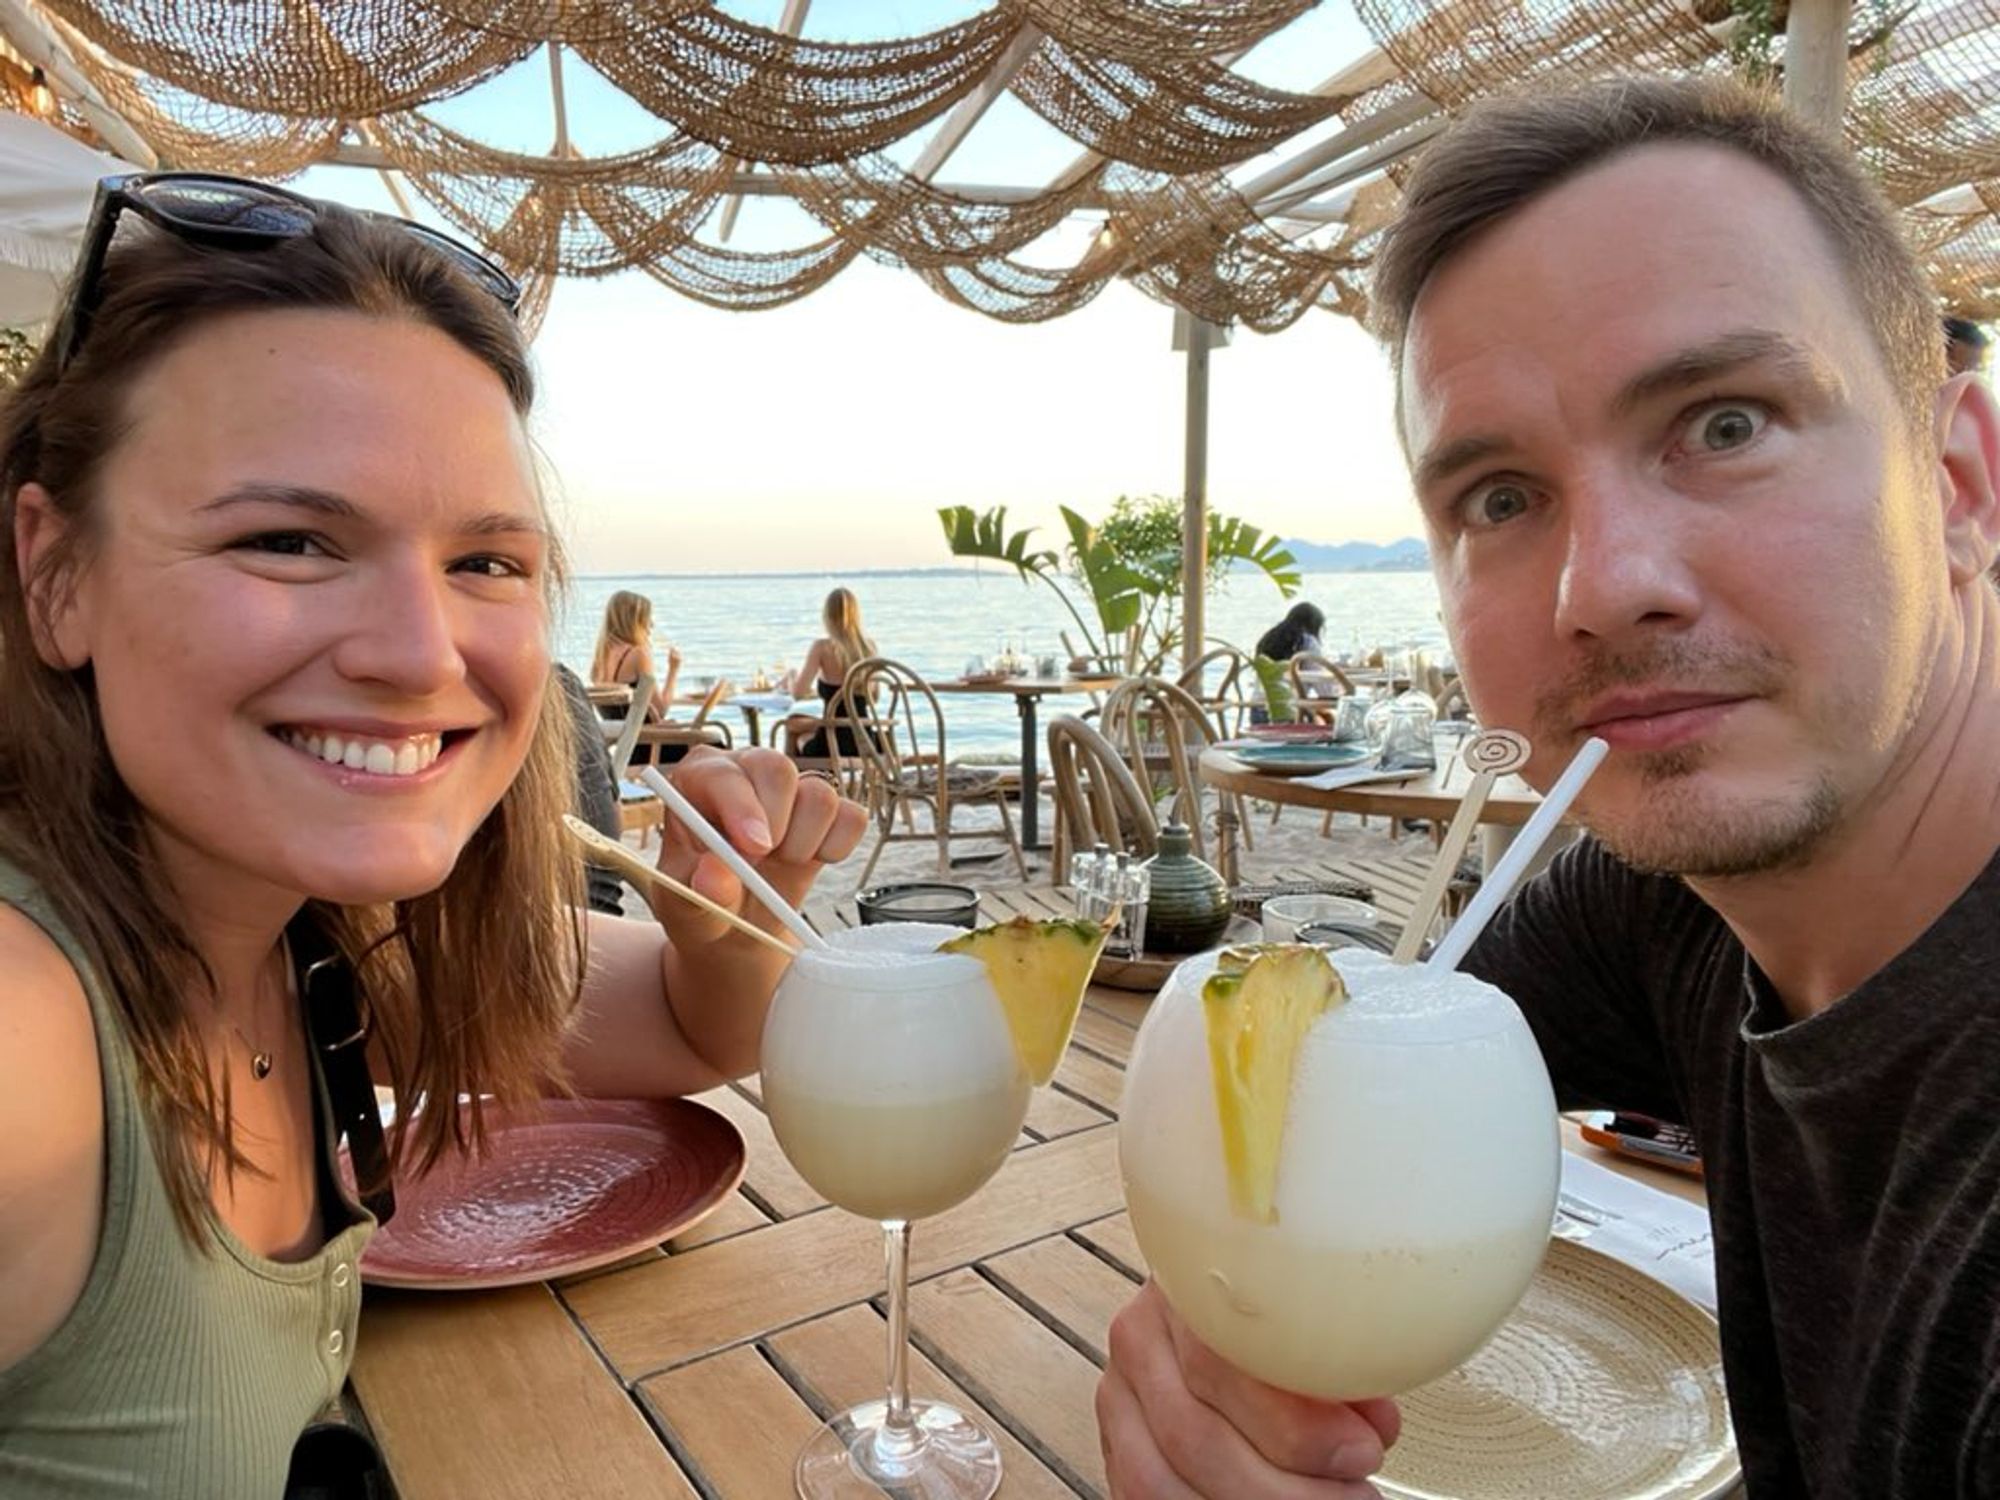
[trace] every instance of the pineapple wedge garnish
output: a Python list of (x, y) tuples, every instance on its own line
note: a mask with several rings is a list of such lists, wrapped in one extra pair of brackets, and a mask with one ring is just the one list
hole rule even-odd
[(1086, 919), (1037, 920), (1019, 915), (1009, 921), (976, 930), (942, 944), (939, 951), (970, 955), (984, 963), (1006, 1014), (1018, 1059), (1036, 1087), (1046, 1084), (1055, 1073), (1075, 1024), (1094, 966), (1108, 933), (1102, 924)]
[(1284, 1130), (1299, 1047), (1319, 1016), (1347, 998), (1344, 983), (1323, 950), (1311, 946), (1273, 944), (1226, 949), (1202, 989), (1214, 1089), (1232, 1209), (1245, 1218), (1268, 1224), (1278, 1221), (1275, 1200)]

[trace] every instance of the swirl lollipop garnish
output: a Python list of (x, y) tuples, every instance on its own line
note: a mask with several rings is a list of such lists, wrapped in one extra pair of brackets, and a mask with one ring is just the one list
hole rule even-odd
[(1410, 920), (1392, 956), (1397, 964), (1414, 963), (1470, 839), (1482, 809), (1498, 777), (1524, 767), (1533, 752), (1527, 737), (1507, 729), (1486, 729), (1477, 734), (1462, 747), (1461, 760), (1474, 775), (1450, 822), (1449, 829), (1414, 907)]
[(1480, 732), (1469, 740), (1462, 750), (1462, 759), (1470, 771), (1481, 774), (1490, 773), (1496, 776), (1516, 771), (1526, 764), (1532, 753), (1531, 743), (1526, 737), (1514, 731), (1502, 729), (1488, 729)]

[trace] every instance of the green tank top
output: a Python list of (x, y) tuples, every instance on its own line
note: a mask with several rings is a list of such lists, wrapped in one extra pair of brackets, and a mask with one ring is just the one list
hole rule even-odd
[(281, 1495), (297, 1436), (342, 1390), (352, 1353), (361, 1301), (357, 1262), (375, 1221), (334, 1186), (331, 1112), (315, 1058), (322, 1164), (321, 1200), (334, 1233), (319, 1253), (303, 1261), (279, 1262), (253, 1253), (210, 1212), (211, 1245), (205, 1254), (179, 1231), (155, 1160), (137, 1087), (136, 1062), (104, 985), (78, 941), (37, 889), (9, 864), (0, 861), (0, 903), (19, 909), (47, 933), (73, 965), (91, 1006), (100, 1057), (104, 1124), (104, 1195), (98, 1243), (85, 1287), (69, 1315), (41, 1346), (0, 1375), (0, 1495), (9, 1500), (93, 1500), (110, 1496), (190, 1500), (274, 1500)]

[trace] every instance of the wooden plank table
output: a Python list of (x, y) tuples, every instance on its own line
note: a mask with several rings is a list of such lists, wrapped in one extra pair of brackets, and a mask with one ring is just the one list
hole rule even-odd
[[(825, 1204), (778, 1151), (752, 1079), (702, 1096), (743, 1132), (749, 1155), (741, 1189), (698, 1228), (616, 1267), (566, 1280), (482, 1294), (367, 1293), (353, 1378), (354, 1393), (380, 1444), (401, 1500), (621, 1500), (634, 1496), (767, 1500), (790, 1495), (791, 1463), (818, 1422), (855, 1401), (879, 1395), (884, 1371), (883, 1271), (880, 1227)], [(1005, 1450), (1002, 1500), (1069, 1500), (1107, 1492), (1091, 1402), (1112, 1316), (1138, 1286), (1144, 1267), (1122, 1204), (1113, 1124), (1126, 1061), (1148, 997), (1094, 986), (1054, 1086), (1038, 1091), (1010, 1162), (964, 1205), (915, 1226), (912, 1243), (912, 1394), (943, 1397), (980, 1414)], [(1067, 911), (1065, 899), (1048, 888), (986, 893), (986, 917)], [(1612, 1165), (1684, 1193), (1699, 1187), (1671, 1174), (1613, 1160)], [(852, 922), (852, 904), (818, 904), (810, 914), (825, 927)]]

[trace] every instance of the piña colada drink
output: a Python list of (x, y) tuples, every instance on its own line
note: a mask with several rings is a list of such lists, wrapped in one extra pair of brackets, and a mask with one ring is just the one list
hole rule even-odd
[(762, 1092), (774, 1131), (790, 1162), (813, 1188), (841, 1208), (877, 1220), (908, 1220), (932, 1215), (963, 1201), (999, 1168), (1019, 1133), (1032, 1087), (1015, 1051), (1004, 1011), (984, 965), (968, 956), (937, 952), (958, 930), (920, 923), (858, 928), (831, 936), (831, 952), (801, 952), (781, 985), (766, 1024), (761, 1057)]
[(763, 1099), (779, 1144), (805, 1181), (843, 1209), (883, 1221), (887, 1240), (890, 1368), (887, 1399), (866, 1402), (832, 1419), (804, 1449), (795, 1471), (796, 1491), (808, 1500), (893, 1494), (908, 1500), (986, 1500), (1000, 1485), (1000, 1458), (991, 1436), (955, 1408), (907, 1396), (907, 1258), (910, 1221), (951, 1207), (968, 1197), (1000, 1168), (1019, 1133), (1032, 1088), (1052, 1076), (1072, 1029), (1104, 934), (1097, 923), (1017, 921), (973, 933), (924, 924), (887, 924), (829, 935), (829, 950), (803, 950), (781, 982), (766, 1022), (760, 1061)]
[(1120, 1157), (1128, 1205), (1140, 1246), (1169, 1301), (1200, 1337), (1231, 1362), (1273, 1385), (1324, 1398), (1349, 1400), (1398, 1393), (1443, 1375), (1473, 1354), (1520, 1300), (1548, 1244), (1561, 1150), (1553, 1097), (1541, 1055), (1521, 1014), (1502, 993), (1464, 974), (1438, 974), (1367, 951), (1275, 945), (1200, 955), (1181, 965), (1150, 1010), (1130, 1059), (1121, 1114)]

